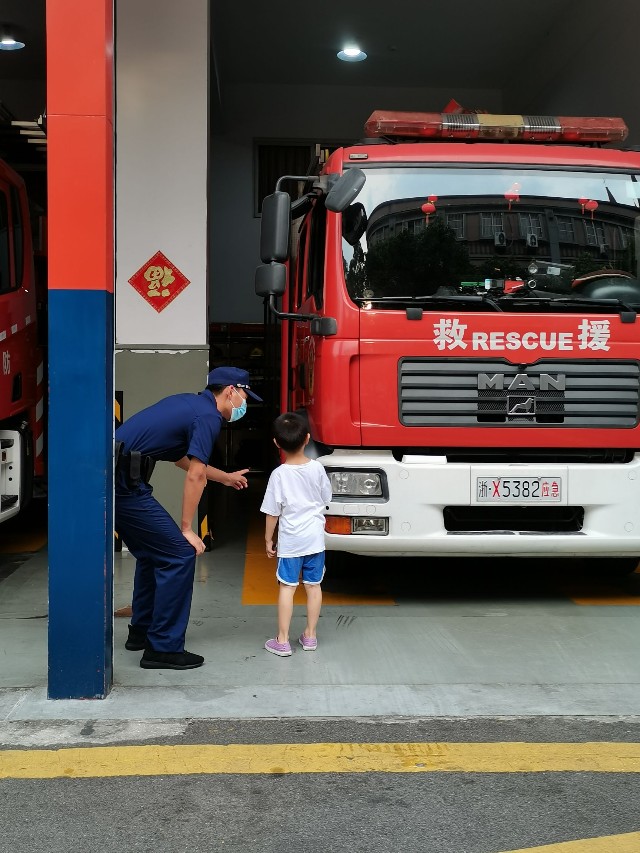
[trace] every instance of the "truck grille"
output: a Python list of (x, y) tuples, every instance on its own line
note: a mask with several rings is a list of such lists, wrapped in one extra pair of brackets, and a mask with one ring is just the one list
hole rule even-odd
[(638, 425), (638, 406), (640, 395), (640, 364), (635, 361), (581, 361), (541, 360), (532, 365), (518, 366), (503, 360), (404, 358), (399, 362), (399, 392), (400, 422), (406, 426), (499, 426), (522, 427), (533, 426), (600, 428), (632, 428)]

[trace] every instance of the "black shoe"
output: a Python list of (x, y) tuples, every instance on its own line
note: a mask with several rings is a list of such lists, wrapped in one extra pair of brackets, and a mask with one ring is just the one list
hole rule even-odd
[(140, 661), (141, 668), (156, 669), (166, 669), (185, 670), (199, 667), (205, 662), (202, 656), (185, 651), (181, 652), (159, 652), (151, 649), (147, 646)]
[(129, 625), (129, 632), (127, 641), (125, 643), (125, 649), (132, 651), (139, 651), (144, 650), (147, 636), (147, 632), (146, 630)]

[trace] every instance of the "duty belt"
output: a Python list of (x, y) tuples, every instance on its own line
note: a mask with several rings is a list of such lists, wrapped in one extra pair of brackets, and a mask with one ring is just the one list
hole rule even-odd
[(144, 455), (137, 451), (132, 451), (128, 454), (123, 453), (123, 442), (116, 442), (115, 447), (115, 468), (116, 474), (122, 472), (129, 486), (134, 488), (141, 482), (148, 484), (151, 478), (155, 465), (155, 460), (150, 456)]

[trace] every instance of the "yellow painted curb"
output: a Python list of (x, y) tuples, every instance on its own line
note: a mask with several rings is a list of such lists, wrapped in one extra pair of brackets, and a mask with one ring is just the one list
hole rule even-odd
[(57, 750), (11, 750), (0, 752), (0, 778), (93, 778), (97, 777), (216, 774), (381, 773), (460, 772), (489, 773), (586, 772), (595, 773), (640, 773), (640, 743), (307, 743), (303, 744), (233, 745), (124, 746), (61, 749)]
[(557, 843), (542, 846), (523, 848), (517, 850), (503, 851), (503, 853), (638, 853), (640, 849), (640, 832), (632, 833)]

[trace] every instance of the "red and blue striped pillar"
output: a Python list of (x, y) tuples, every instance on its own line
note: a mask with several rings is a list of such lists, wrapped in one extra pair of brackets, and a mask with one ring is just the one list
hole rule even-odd
[(114, 241), (113, 0), (47, 0), (47, 95), (49, 271), (49, 415), (48, 446), (49, 472), (49, 666), (48, 695), (50, 699), (104, 698), (112, 685), (113, 565), (113, 485)]

